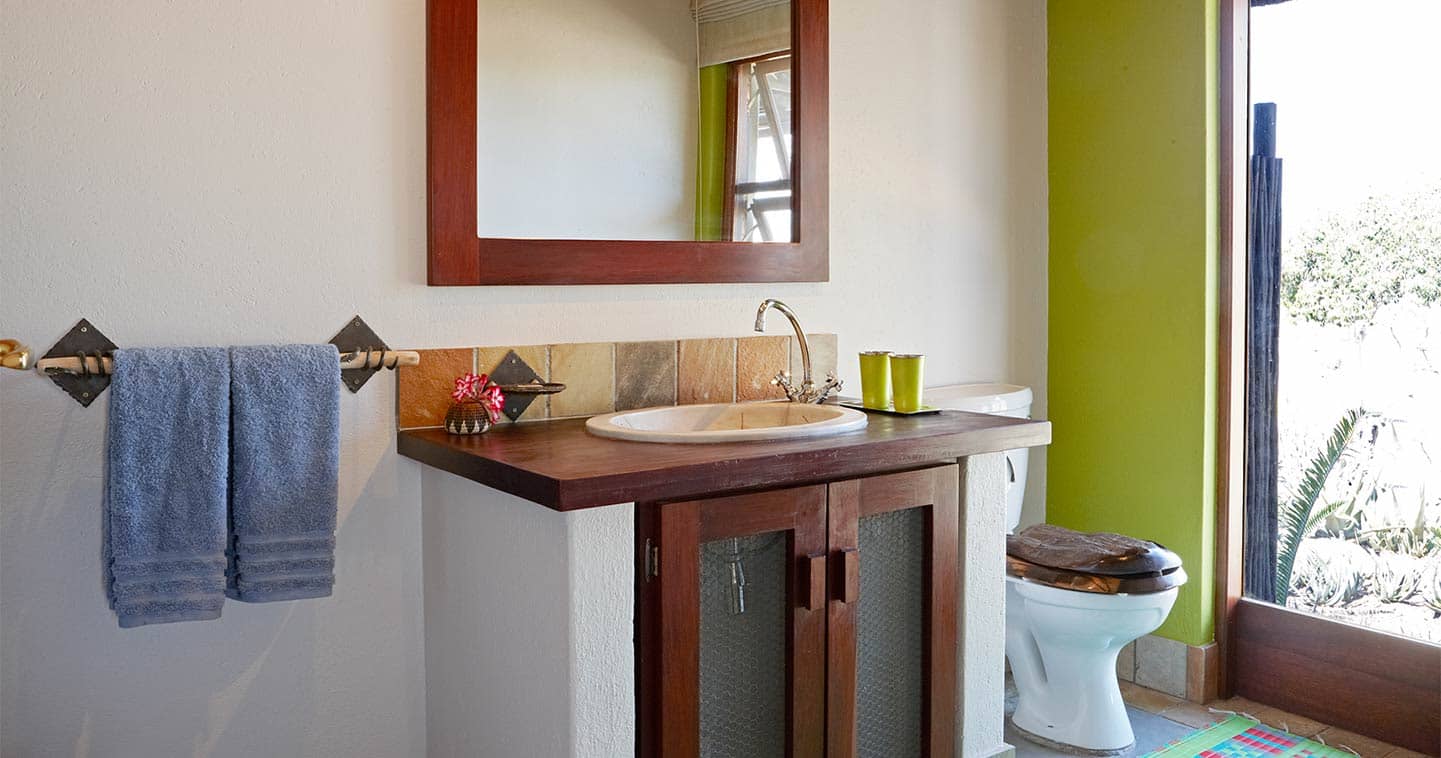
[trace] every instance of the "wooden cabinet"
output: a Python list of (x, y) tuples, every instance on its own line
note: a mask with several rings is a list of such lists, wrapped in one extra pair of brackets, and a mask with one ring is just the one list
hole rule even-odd
[(925, 469), (751, 494), (639, 506), (637, 510), (637, 600), (638, 754), (644, 757), (927, 756), (951, 755), (956, 738), (959, 469), (955, 464)]

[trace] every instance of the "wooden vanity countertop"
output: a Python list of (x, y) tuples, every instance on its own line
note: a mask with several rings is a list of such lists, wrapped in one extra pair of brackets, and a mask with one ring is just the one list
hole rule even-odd
[(503, 425), (481, 435), (454, 436), (439, 428), (399, 432), (398, 453), (437, 468), (563, 512), (620, 503), (678, 500), (731, 492), (838, 480), (962, 458), (967, 456), (1050, 444), (1051, 422), (943, 410), (940, 414), (910, 417), (870, 414), (866, 429), (836, 435), (803, 439), (710, 444), (665, 444), (604, 439), (586, 432), (584, 418)]

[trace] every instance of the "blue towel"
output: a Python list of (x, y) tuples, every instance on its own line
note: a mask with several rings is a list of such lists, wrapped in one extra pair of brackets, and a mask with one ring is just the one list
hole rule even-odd
[(116, 349), (109, 410), (105, 544), (111, 603), (123, 628), (159, 623), (219, 618), (226, 584), (227, 476), (230, 412), (230, 359), (224, 348)]
[(338, 353), (333, 344), (231, 348), (231, 466), (230, 501), (231, 534), (228, 596), (246, 602), (261, 602), (330, 596), (334, 581), (334, 557), (339, 451), (339, 393), (341, 388)]

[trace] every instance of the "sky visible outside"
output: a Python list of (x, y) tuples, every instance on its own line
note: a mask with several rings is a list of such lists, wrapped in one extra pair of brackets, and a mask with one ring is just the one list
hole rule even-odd
[(1277, 103), (1277, 156), (1283, 160), (1283, 236), (1291, 237), (1332, 211), (1344, 209), (1374, 194), (1404, 194), (1421, 186), (1441, 184), (1441, 0), (1292, 0), (1278, 5), (1254, 8), (1251, 17), (1251, 101)]

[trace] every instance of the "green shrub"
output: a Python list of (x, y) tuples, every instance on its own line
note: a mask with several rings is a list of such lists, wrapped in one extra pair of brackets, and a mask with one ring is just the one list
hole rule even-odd
[(1441, 185), (1402, 197), (1372, 197), (1354, 208), (1331, 217), (1287, 241), (1281, 279), (1281, 297), (1285, 310), (1291, 315), (1320, 324), (1343, 325), (1370, 324), (1379, 308), (1412, 296), (1424, 305), (1441, 300)]

